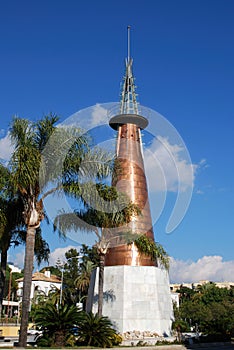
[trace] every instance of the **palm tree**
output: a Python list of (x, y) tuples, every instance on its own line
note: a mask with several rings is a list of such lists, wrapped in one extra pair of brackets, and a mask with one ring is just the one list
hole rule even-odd
[(88, 291), (87, 290), (89, 285), (90, 279), (91, 274), (93, 270), (96, 266), (92, 261), (87, 261), (83, 269), (78, 277), (76, 278), (75, 283), (76, 288), (82, 292)]
[(88, 290), (90, 282), (90, 280), (92, 272), (96, 266), (92, 261), (88, 260), (84, 263), (79, 276), (76, 279), (74, 283), (79, 292), (79, 302), (82, 302), (83, 299), (87, 298), (88, 294)]
[[(97, 240), (95, 245), (99, 256), (99, 273), (98, 296), (98, 315), (102, 317), (103, 299), (104, 269), (105, 256), (109, 247), (111, 240), (116, 238), (116, 236), (113, 237), (113, 229), (120, 227), (129, 222), (133, 216), (139, 215), (140, 212), (137, 206), (129, 202), (129, 201), (123, 193), (118, 193), (115, 187), (110, 187), (104, 184), (98, 183), (96, 186), (97, 192), (89, 192), (84, 189), (85, 197), (83, 195), (84, 208), (80, 210), (75, 210), (74, 213), (63, 213), (57, 216), (54, 223), (55, 227), (64, 233), (72, 229), (77, 230), (81, 229), (87, 232), (93, 231), (96, 234)], [(74, 214), (75, 212), (76, 216), (81, 220), (74, 220)], [(90, 201), (93, 205), (91, 208)], [(104, 201), (100, 200), (101, 197)]]
[(135, 244), (140, 254), (143, 254), (150, 257), (152, 261), (154, 261), (162, 267), (166, 269), (167, 270), (169, 270), (169, 257), (167, 253), (164, 249), (162, 245), (157, 242), (155, 242), (144, 234), (133, 234), (128, 242), (128, 244)]
[[(112, 325), (111, 321), (106, 317), (100, 316), (96, 314), (89, 313), (85, 313), (79, 325), (79, 331), (78, 335), (79, 335), (78, 341), (81, 345), (99, 347), (103, 348), (110, 347), (117, 345), (122, 342), (122, 338), (118, 336)], [(117, 338), (120, 341), (116, 342)]]
[[(81, 132), (74, 128), (70, 129), (58, 128), (55, 125), (58, 120), (57, 115), (49, 115), (35, 123), (33, 123), (26, 119), (14, 118), (11, 127), (10, 132), (11, 138), (15, 148), (12, 156), (10, 165), (12, 171), (11, 182), (13, 188), (23, 202), (23, 217), (26, 228), (26, 242), (24, 268), (24, 276), (21, 325), (20, 332), (19, 345), (25, 348), (27, 339), (27, 331), (31, 284), (36, 229), (40, 227), (40, 223), (44, 219), (43, 200), (52, 193), (63, 190), (71, 195), (75, 192), (76, 196), (80, 195), (79, 179), (78, 175), (80, 170), (84, 175), (87, 170), (96, 170), (95, 175), (101, 178), (108, 166), (106, 159), (105, 154), (100, 155), (98, 152), (89, 152), (88, 145), (87, 136), (81, 136)], [(91, 163), (91, 154), (95, 153), (96, 158), (98, 161)], [(82, 162), (85, 154), (87, 161)]]
[[(13, 191), (11, 182), (12, 172), (7, 168), (0, 164), (0, 230), (0, 249), (1, 253), (0, 288), (0, 318), (5, 284), (5, 280), (7, 260), (7, 254), (9, 249), (12, 245), (16, 246), (20, 244), (25, 244), (26, 234), (25, 230), (23, 228), (24, 222), (22, 213), (24, 209), (22, 200), (18, 194)], [(50, 251), (48, 245), (42, 237), (40, 228), (38, 227), (35, 244), (35, 256), (39, 265), (43, 260), (48, 261)]]
[(74, 305), (58, 305), (48, 302), (41, 307), (35, 310), (34, 319), (36, 325), (42, 327), (44, 334), (50, 335), (48, 336), (53, 339), (54, 346), (59, 347), (64, 347), (66, 340), (67, 335), (68, 336), (69, 332), (74, 325), (78, 324), (81, 319), (82, 315), (81, 311)]
[(24, 273), (23, 295), (22, 304), (22, 313), (19, 342), (20, 346), (25, 347), (27, 340), (27, 330), (30, 300), (31, 282), (32, 276), (35, 241), (36, 229), (40, 227), (40, 224), (44, 217), (43, 208), (43, 203), (40, 197), (41, 192), (39, 180), (39, 174), (42, 158), (42, 150), (52, 133), (55, 127), (55, 123), (58, 121), (58, 117), (51, 115), (36, 123), (32, 123), (26, 119), (14, 118), (11, 126), (10, 133), (13, 144), (15, 148), (11, 160), (10, 165), (12, 170), (11, 183), (14, 190), (22, 201), (23, 205), (23, 218), (26, 229), (26, 245), (25, 250)]
[[(20, 244), (25, 244), (26, 231), (21, 229), (22, 221), (22, 204), (19, 199), (15, 198), (13, 199), (9, 199), (5, 201), (4, 205), (1, 205), (1, 212), (5, 214), (5, 219), (4, 226), (1, 220), (2, 224), (0, 230), (0, 239), (1, 261), (1, 266), (0, 273), (1, 277), (0, 282), (0, 311), (2, 308), (2, 303), (4, 295), (5, 284), (6, 280), (6, 271), (8, 251), (11, 246), (17, 246)], [(48, 261), (50, 251), (49, 247), (47, 243), (42, 237), (41, 229), (37, 227), (36, 231), (34, 252), (38, 265), (43, 261)]]

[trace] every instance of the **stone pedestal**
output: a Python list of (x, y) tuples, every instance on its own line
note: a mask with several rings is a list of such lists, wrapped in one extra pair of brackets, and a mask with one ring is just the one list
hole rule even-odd
[[(168, 273), (160, 268), (152, 266), (134, 266), (120, 265), (118, 266), (106, 266), (104, 272), (104, 291), (103, 316), (108, 316), (118, 331), (122, 334), (126, 332), (149, 332), (168, 337), (171, 333), (171, 325), (173, 318), (173, 310), (169, 282)], [(93, 312), (97, 313), (98, 281), (98, 272), (97, 270), (94, 290), (93, 305)]]

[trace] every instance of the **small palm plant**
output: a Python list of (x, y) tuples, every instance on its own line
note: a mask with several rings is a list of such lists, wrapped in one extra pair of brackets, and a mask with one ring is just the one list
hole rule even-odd
[(78, 341), (80, 345), (92, 346), (105, 348), (108, 347), (112, 347), (113, 345), (117, 345), (121, 343), (122, 339), (117, 333), (113, 327), (111, 321), (106, 317), (102, 316), (98, 316), (98, 314), (88, 313), (84, 313), (82, 321), (79, 326), (79, 336)]
[(66, 341), (70, 334), (72, 327), (80, 322), (82, 317), (82, 312), (74, 305), (57, 305), (51, 302), (48, 302), (40, 308), (35, 311), (34, 320), (36, 325), (43, 329), (43, 337), (52, 340), (51, 346), (62, 347), (66, 345)]

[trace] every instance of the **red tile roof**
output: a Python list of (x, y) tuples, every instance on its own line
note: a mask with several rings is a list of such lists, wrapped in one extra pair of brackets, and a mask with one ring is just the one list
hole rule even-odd
[[(55, 275), (50, 275), (50, 277), (48, 277), (43, 273), (39, 272), (35, 272), (32, 276), (32, 281), (43, 281), (57, 283), (61, 283), (61, 278)], [(17, 282), (22, 282), (23, 280), (23, 278), (19, 278), (18, 280), (17, 278)]]

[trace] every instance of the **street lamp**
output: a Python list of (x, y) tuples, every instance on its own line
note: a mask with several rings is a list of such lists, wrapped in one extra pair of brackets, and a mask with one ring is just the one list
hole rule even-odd
[[(12, 275), (12, 270), (10, 269), (9, 285), (8, 288), (8, 299), (7, 314), (7, 318), (9, 317), (10, 305), (11, 291)], [(11, 307), (11, 312), (12, 310), (12, 305)]]
[(63, 262), (62, 269), (61, 281), (60, 294), (59, 305), (61, 305), (62, 301), (62, 296), (63, 282), (64, 268), (64, 264)]

